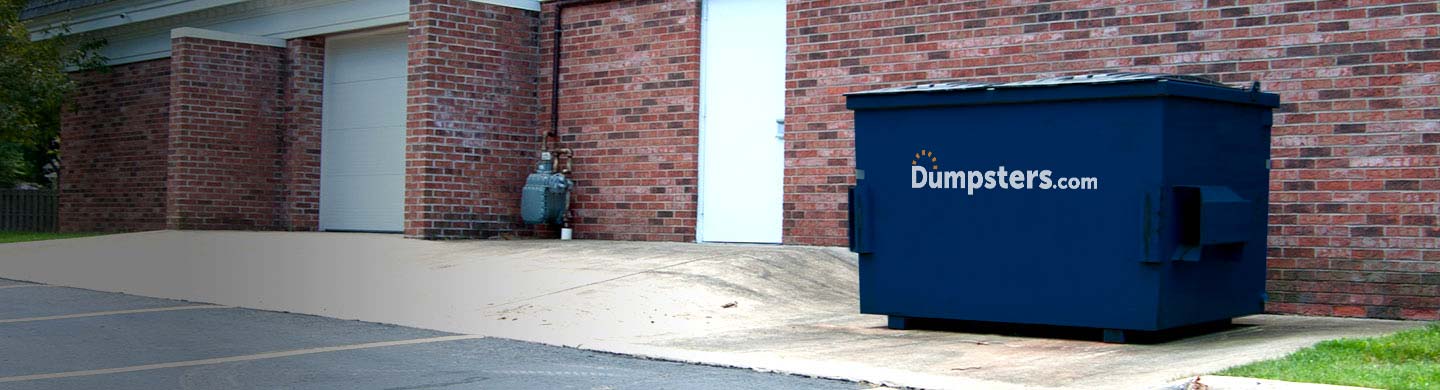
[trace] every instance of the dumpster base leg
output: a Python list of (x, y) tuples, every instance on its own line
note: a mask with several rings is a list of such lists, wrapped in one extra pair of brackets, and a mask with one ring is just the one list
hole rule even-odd
[(914, 324), (913, 319), (906, 317), (896, 316), (888, 316), (888, 323), (887, 327), (891, 329), (902, 330), (913, 328)]
[(1127, 331), (1120, 329), (1104, 329), (1103, 334), (1103, 342), (1108, 343), (1126, 343)]

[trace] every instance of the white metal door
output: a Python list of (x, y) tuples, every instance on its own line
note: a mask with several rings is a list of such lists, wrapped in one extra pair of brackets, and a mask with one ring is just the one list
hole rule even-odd
[(407, 54), (406, 36), (404, 29), (379, 32), (368, 32), (327, 38), (323, 98), (321, 167), (320, 226), (323, 230), (375, 231), (403, 231), (403, 215)]
[(783, 174), (783, 133), (781, 128), (784, 112), (785, 30), (786, 2), (778, 0), (705, 0), (703, 6), (701, 63), (700, 194), (698, 240), (713, 242), (780, 243), (782, 236)]

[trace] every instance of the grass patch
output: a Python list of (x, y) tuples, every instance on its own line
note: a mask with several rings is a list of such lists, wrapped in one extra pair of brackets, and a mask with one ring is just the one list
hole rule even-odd
[(8, 243), (60, 239), (94, 236), (104, 234), (102, 233), (57, 233), (35, 232), (0, 231), (0, 244)]
[(1319, 383), (1399, 390), (1440, 389), (1440, 324), (1431, 324), (1423, 328), (1404, 331), (1381, 337), (1324, 341), (1281, 358), (1253, 363), (1224, 370), (1216, 375), (1251, 377), (1299, 382)]

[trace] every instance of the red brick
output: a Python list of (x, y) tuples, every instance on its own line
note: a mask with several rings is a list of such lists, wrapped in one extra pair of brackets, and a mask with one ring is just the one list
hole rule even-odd
[(1403, 319), (1414, 320), (1435, 321), (1440, 319), (1440, 309), (1411, 309), (1407, 308), (1401, 310), (1401, 316)]
[(318, 230), (320, 178), (321, 118), (323, 101), (324, 37), (311, 37), (289, 40), (287, 44), (285, 62), (285, 83), (281, 109), (283, 113), (282, 176), (284, 202), (281, 208), (281, 217), (289, 230)]
[(172, 39), (166, 199), (167, 229), (242, 229), (275, 230), (287, 228), (281, 212), (284, 199), (282, 137), (283, 119), (284, 59), (287, 50), (278, 47), (187, 37)]
[[(564, 9), (559, 115), (559, 146), (574, 149), (577, 188), (571, 203), (577, 217), (574, 224), (576, 238), (658, 241), (694, 241), (697, 215), (700, 3), (695, 0), (624, 0), (568, 6)], [(550, 129), (554, 2), (546, 2), (541, 23), (540, 119), (542, 128)]]
[(61, 155), (65, 157), (59, 176), (59, 222), (61, 231), (133, 231), (163, 229), (165, 225), (165, 194), (167, 138), (170, 96), (170, 59), (163, 59), (115, 66), (107, 71), (90, 71), (73, 75), (78, 86), (61, 119)]
[(405, 235), (411, 237), (438, 239), (488, 237), (509, 233), (530, 234), (519, 218), (520, 190), (539, 156), (540, 134), (536, 124), (537, 101), (535, 95), (537, 12), (464, 0), (413, 0), (410, 5), (405, 196)]
[(323, 37), (290, 41), (290, 49), (186, 37), (173, 40), (171, 59), (116, 66), (110, 73), (92, 72), (75, 75), (81, 86), (74, 104), (62, 120), (63, 151), (67, 157), (61, 187), (62, 229), (69, 231), (124, 231), (168, 228), (196, 229), (315, 230), (318, 196), (320, 83), (323, 72)]

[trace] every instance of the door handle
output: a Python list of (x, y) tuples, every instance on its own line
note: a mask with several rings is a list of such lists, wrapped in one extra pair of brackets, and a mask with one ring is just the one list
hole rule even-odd
[(785, 120), (782, 118), (775, 120), (776, 126), (776, 132), (775, 136), (779, 139), (784, 139), (785, 129)]

